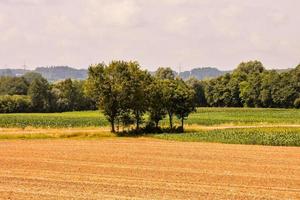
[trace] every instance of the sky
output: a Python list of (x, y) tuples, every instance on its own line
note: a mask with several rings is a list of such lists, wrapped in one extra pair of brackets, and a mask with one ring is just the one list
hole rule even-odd
[(171, 67), (176, 70), (188, 70), (198, 67), (216, 67), (224, 70), (233, 69), (242, 61), (261, 60), (266, 68), (289, 68), (294, 67), (300, 63), (300, 18), (299, 12), (300, 0), (178, 0), (0, 0), (0, 68), (21, 67), (25, 64), (30, 68), (43, 66), (66, 65), (77, 68), (86, 68), (91, 64), (102, 62), (108, 63), (112, 60), (137, 60), (144, 69), (154, 70), (160, 67)]

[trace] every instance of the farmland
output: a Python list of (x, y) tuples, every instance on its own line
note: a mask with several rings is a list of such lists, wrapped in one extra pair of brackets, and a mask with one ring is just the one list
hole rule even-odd
[(242, 128), (226, 129), (204, 130), (200, 130), (194, 133), (184, 134), (162, 134), (153, 136), (156, 138), (169, 140), (189, 142), (214, 142), (232, 144), (247, 144), (260, 145), (283, 146), (300, 146), (300, 127), (277, 127), (269, 128), (261, 127), (259, 128)]
[[(288, 125), (295, 124), (300, 124), (300, 110), (292, 109), (273, 109), (251, 108), (198, 108), (196, 112), (190, 115), (185, 124), (194, 125), (212, 126), (228, 124), (233, 125), (265, 125), (288, 124)], [(76, 112), (54, 113), (41, 113), (34, 114), (30, 113), (20, 114), (0, 114), (0, 127), (13, 128), (17, 127), (22, 128), (29, 126), (39, 128), (41, 127), (46, 128), (57, 128), (80, 127), (97, 127), (110, 126), (104, 115), (98, 111), (88, 111), (86, 112)], [(168, 125), (168, 120), (166, 119), (161, 122), (161, 125), (166, 126)], [(179, 121), (176, 121), (178, 126)]]
[[(281, 146), (300, 146), (300, 110), (292, 109), (230, 108), (198, 108), (196, 112), (189, 116), (185, 123), (188, 134), (171, 134), (152, 135), (156, 138), (170, 140), (196, 142), (211, 142), (241, 144), (251, 144)], [(110, 137), (114, 137), (114, 135), (109, 133), (109, 124), (104, 115), (98, 111), (88, 111), (84, 112), (46, 113), (7, 114), (0, 114), (0, 139), (64, 139), (68, 138), (83, 139), (98, 139)], [(168, 127), (168, 119), (164, 119), (160, 124), (164, 127)], [(147, 120), (147, 114), (143, 117)], [(178, 119), (175, 124), (179, 125)]]
[[(237, 108), (198, 108), (196, 113), (191, 115), (186, 122), (186, 134), (155, 134), (131, 138), (121, 137), (110, 133), (109, 124), (103, 115), (99, 111), (33, 114), (0, 114), (0, 195), (0, 199), (142, 199), (198, 199), (202, 197), (206, 199), (300, 199), (300, 193), (300, 149), (295, 146), (300, 146), (300, 111), (295, 109), (259, 109)], [(161, 122), (161, 126), (167, 126), (169, 122), (165, 119)], [(180, 122), (176, 121), (177, 127)]]
[(176, 142), (141, 138), (119, 138), (104, 140), (30, 140), (4, 141), (0, 142), (0, 199), (134, 199), (197, 199), (201, 197), (205, 199), (300, 199), (300, 156), (300, 149), (291, 147), (280, 147), (232, 145), (205, 143)]

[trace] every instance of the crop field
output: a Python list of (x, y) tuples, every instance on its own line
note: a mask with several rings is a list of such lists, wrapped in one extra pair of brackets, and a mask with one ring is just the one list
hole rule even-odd
[(0, 114), (0, 127), (11, 127), (15, 128), (17, 127), (21, 128), (29, 126), (38, 128), (42, 127), (43, 128), (56, 128), (79, 127), (95, 127), (108, 126), (109, 124), (105, 118), (103, 114), (98, 111), (88, 111), (86, 112), (77, 112), (55, 113), (36, 113), (4, 114)]
[[(185, 124), (193, 125), (216, 126), (225, 124), (238, 125), (261, 125), (272, 124), (270, 125), (279, 124), (296, 124), (300, 125), (300, 110), (292, 109), (264, 109), (242, 108), (198, 108), (196, 112), (190, 115)], [(39, 128), (41, 127), (46, 128), (57, 128), (80, 127), (97, 127), (110, 126), (104, 115), (98, 111), (88, 111), (86, 112), (76, 112), (32, 114), (33, 113), (23, 114), (0, 114), (0, 127), (10, 127), (14, 128), (16, 127), (23, 128), (29, 126)], [(166, 119), (161, 122), (161, 126), (168, 126), (168, 120)], [(178, 119), (175, 123), (179, 124)]]
[(212, 142), (232, 144), (247, 144), (258, 145), (281, 146), (300, 146), (300, 128), (294, 127), (277, 127), (269, 128), (261, 127), (259, 128), (241, 128), (206, 130), (200, 130), (194, 133), (182, 134), (166, 134), (154, 135), (155, 138), (178, 141), (191, 142)]
[[(64, 199), (200, 199), (300, 199), (300, 110), (292, 109), (256, 109), (234, 108), (198, 108), (196, 113), (192, 114), (186, 122), (187, 133), (181, 134), (155, 134), (131, 138), (119, 137), (109, 132), (109, 124), (102, 113), (98, 111), (57, 113), (45, 114), (0, 114), (0, 199), (37, 199), (41, 200)], [(161, 124), (166, 127), (168, 122), (166, 118)]]
[(179, 142), (140, 138), (118, 138), (103, 140), (28, 140), (0, 141), (0, 199), (37, 199), (41, 200), (56, 199), (199, 199), (300, 199), (300, 149), (292, 147), (278, 147), (218, 144), (209, 143)]

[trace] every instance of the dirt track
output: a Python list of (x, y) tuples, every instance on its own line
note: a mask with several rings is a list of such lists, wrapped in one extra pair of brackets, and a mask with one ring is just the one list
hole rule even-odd
[(215, 144), (197, 143), (185, 143), (146, 139), (109, 139), (100, 141), (80, 140), (0, 141), (0, 199), (300, 199), (300, 148), (288, 147), (271, 147)]

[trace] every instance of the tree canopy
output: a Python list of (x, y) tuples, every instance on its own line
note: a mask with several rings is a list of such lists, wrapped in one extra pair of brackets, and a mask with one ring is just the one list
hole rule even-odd
[(108, 66), (103, 63), (90, 66), (88, 79), (86, 83), (86, 91), (97, 101), (99, 106), (111, 124), (111, 131), (116, 132), (115, 125), (121, 122), (124, 126), (134, 122), (136, 126), (135, 131), (140, 131), (140, 126), (144, 121), (144, 116), (147, 111), (150, 117), (150, 121), (155, 122), (155, 128), (158, 128), (159, 121), (163, 119), (166, 114), (168, 114), (170, 123), (170, 130), (173, 130), (173, 117), (176, 113), (182, 121), (182, 126), (184, 120), (194, 109), (194, 104), (189, 103), (194, 100), (194, 93), (192, 89), (180, 79), (176, 79), (170, 68), (160, 68), (157, 74), (153, 77), (151, 77), (150, 73), (141, 69), (137, 62), (112, 61)]

